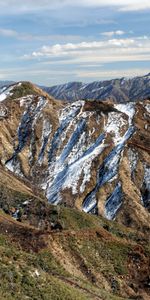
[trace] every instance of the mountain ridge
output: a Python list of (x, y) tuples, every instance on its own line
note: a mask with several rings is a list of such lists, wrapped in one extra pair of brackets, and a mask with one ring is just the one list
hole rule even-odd
[(128, 79), (124, 77), (120, 79), (116, 79), (101, 81), (97, 81), (89, 83), (75, 82), (70, 82), (66, 84), (63, 84), (50, 87), (41, 87), (46, 91), (57, 99), (69, 101), (94, 99), (92, 100), (104, 100), (109, 98), (118, 103), (122, 103), (130, 101), (136, 101), (140, 99), (145, 99), (150, 96), (150, 72), (149, 74), (142, 76), (135, 77)]

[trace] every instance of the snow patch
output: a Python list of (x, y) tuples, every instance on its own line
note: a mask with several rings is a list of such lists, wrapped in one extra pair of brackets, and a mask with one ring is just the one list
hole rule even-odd
[(145, 108), (149, 114), (150, 112), (150, 104), (146, 104), (145, 107)]
[[(62, 165), (57, 162), (54, 173), (52, 175), (54, 176), (55, 173), (55, 179), (54, 177), (53, 181), (49, 180), (47, 188), (47, 197), (50, 203), (51, 202), (57, 204), (60, 198), (59, 192), (65, 189), (67, 189), (71, 188), (73, 194), (77, 194), (78, 192), (78, 183), (80, 178), (82, 174), (86, 174), (83, 179), (81, 190), (82, 192), (84, 189), (84, 187), (87, 180), (90, 180), (91, 172), (89, 171), (90, 170), (93, 159), (99, 155), (108, 145), (104, 145), (104, 135), (100, 135), (99, 137), (94, 144), (85, 151), (81, 157), (69, 165), (67, 164)], [(86, 170), (88, 170), (88, 173), (87, 175)]]
[(34, 96), (32, 95), (27, 95), (29, 96), (22, 97), (20, 100), (20, 107), (21, 107), (25, 106), (26, 108), (32, 103)]
[(66, 179), (63, 185), (62, 189), (68, 188), (72, 188), (72, 192), (73, 194), (77, 194), (78, 192), (78, 182), (83, 171), (84, 175), (83, 182), (82, 181), (81, 188), (81, 192), (84, 192), (86, 182), (89, 182), (91, 177), (91, 167), (93, 159), (102, 153), (102, 151), (109, 145), (104, 145), (104, 141), (103, 143), (95, 148), (92, 152), (78, 160), (70, 166)]
[(133, 125), (132, 124), (133, 118), (135, 114), (135, 103), (131, 102), (130, 103), (122, 104), (115, 104), (114, 107), (119, 111), (126, 114), (127, 115), (129, 119), (128, 120), (129, 126)]
[(121, 183), (119, 182), (113, 192), (107, 200), (105, 204), (105, 209), (104, 213), (105, 217), (109, 220), (114, 220), (115, 217), (118, 211), (122, 204), (122, 192)]
[(144, 181), (148, 190), (150, 191), (150, 167), (145, 165), (144, 168)]
[(8, 112), (7, 108), (3, 105), (0, 105), (0, 118), (2, 118), (6, 117)]
[(44, 154), (49, 138), (52, 131), (52, 126), (49, 121), (48, 119), (44, 119), (43, 123), (42, 138), (42, 143), (38, 159), (39, 164), (41, 165), (43, 161), (44, 155)]
[(18, 83), (18, 84), (7, 87), (3, 87), (0, 91), (0, 102), (4, 101), (8, 96), (12, 96), (14, 94), (10, 92), (16, 87), (21, 85), (21, 83)]
[(85, 101), (78, 100), (80, 101), (73, 102), (71, 105), (69, 104), (63, 109), (60, 111), (59, 118), (59, 124), (61, 124), (63, 120), (64, 120), (69, 117), (67, 116), (70, 115), (75, 114), (73, 113), (77, 111), (77, 109), (79, 109), (83, 108), (83, 107), (85, 103)]
[(21, 177), (25, 177), (24, 176), (21, 170), (21, 164), (19, 160), (15, 157), (12, 158), (12, 159), (7, 162), (6, 163), (5, 165), (8, 170), (12, 172)]
[(128, 153), (128, 157), (130, 166), (131, 174), (133, 173), (136, 168), (138, 160), (138, 153), (134, 150), (130, 148), (129, 147)]
[(108, 115), (108, 120), (106, 125), (104, 125), (104, 128), (105, 132), (112, 134), (114, 134), (113, 140), (115, 145), (116, 145), (121, 141), (122, 137), (120, 132), (123, 127), (124, 126), (126, 125), (126, 121), (124, 120), (122, 116), (119, 116), (118, 118), (118, 113), (114, 112), (110, 112)]
[(110, 181), (111, 179), (113, 180), (118, 173), (119, 162), (120, 162), (122, 152), (124, 148), (125, 144), (125, 143), (133, 134), (135, 130), (134, 127), (130, 127), (122, 138), (121, 142), (111, 151), (104, 161), (98, 172), (97, 177), (97, 182), (95, 187), (94, 188), (84, 200), (82, 205), (82, 209), (86, 212), (89, 212), (96, 207), (97, 203), (96, 200), (96, 196), (97, 192), (105, 183)]

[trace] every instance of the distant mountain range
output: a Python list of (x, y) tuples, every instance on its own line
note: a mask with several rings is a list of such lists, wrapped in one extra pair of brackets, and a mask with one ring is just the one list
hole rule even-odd
[(131, 101), (136, 101), (140, 99), (147, 99), (150, 95), (150, 73), (147, 75), (130, 79), (123, 78), (104, 81), (97, 81), (87, 84), (80, 82), (70, 82), (66, 84), (58, 85), (50, 87), (43, 87), (41, 88), (54, 97), (58, 99), (70, 101), (70, 102), (81, 99), (84, 100), (90, 99), (99, 100), (111, 99), (115, 102), (120, 103)]
[(14, 83), (13, 81), (0, 81), (0, 88), (4, 86), (8, 86)]

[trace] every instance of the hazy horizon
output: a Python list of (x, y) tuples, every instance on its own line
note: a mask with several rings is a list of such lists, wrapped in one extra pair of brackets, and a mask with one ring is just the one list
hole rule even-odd
[[(89, 84), (93, 82), (96, 82), (94, 81), (88, 81), (86, 82), (81, 80), (79, 81), (74, 81), (70, 80), (72, 81), (66, 81), (65, 83), (65, 81), (61, 83), (57, 83), (48, 85), (46, 85), (39, 83), (31, 81), (29, 82), (32, 82), (34, 84), (43, 87), (41, 86), (50, 87), (57, 85), (56, 86), (60, 85), (64, 85), (70, 83), (76, 82), (84, 84)], [(113, 78), (115, 77), (108, 79), (109, 78), (104, 79), (96, 80), (97, 83), (97, 81), (104, 82), (102, 81), (116, 80), (118, 79), (119, 80), (123, 78), (129, 80), (127, 79), (132, 79), (136, 77), (140, 77), (147, 76), (150, 74), (150, 71), (149, 73), (137, 76), (123, 77), (119, 77)], [(9, 83), (10, 82), (14, 83), (21, 82), (21, 80), (9, 80), (5, 79), (7, 80), (0, 80), (0, 83), (3, 82)], [(26, 80), (22, 80), (22, 82), (25, 81), (25, 82), (29, 81), (28, 79)]]

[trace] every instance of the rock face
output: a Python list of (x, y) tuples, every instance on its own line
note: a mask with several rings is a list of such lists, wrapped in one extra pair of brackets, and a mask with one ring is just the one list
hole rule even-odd
[(0, 152), (1, 164), (20, 178), (30, 181), (34, 187), (43, 190), (50, 204), (63, 204), (70, 207), (75, 207), (88, 213), (99, 214), (110, 220), (116, 220), (124, 225), (142, 229), (148, 228), (150, 219), (149, 213), (150, 209), (150, 123), (149, 115), (150, 111), (150, 100), (120, 104), (115, 104), (110, 101), (78, 101), (68, 104), (57, 101), (29, 83), (19, 83), (1, 90), (0, 115)]
[(141, 77), (137, 77), (130, 79), (125, 79), (125, 78), (103, 81), (96, 81), (89, 84), (85, 84), (81, 82), (71, 82), (67, 84), (64, 84), (51, 87), (43, 87), (43, 89), (51, 95), (53, 95), (57, 99), (65, 100), (69, 101), (73, 101), (81, 99), (88, 100), (86, 99), (100, 100), (104, 100), (110, 98), (117, 103), (123, 103), (131, 101), (136, 101), (140, 99), (146, 99), (150, 94), (150, 74)]

